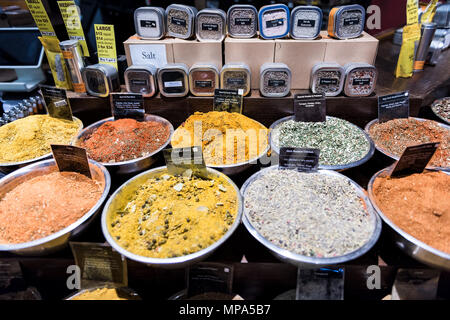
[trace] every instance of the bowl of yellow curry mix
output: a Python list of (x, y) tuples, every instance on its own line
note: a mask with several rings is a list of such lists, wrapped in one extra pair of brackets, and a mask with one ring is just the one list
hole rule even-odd
[(17, 169), (38, 161), (46, 159), (51, 157), (51, 144), (71, 144), (78, 133), (82, 130), (83, 126), (82, 122), (74, 116), (72, 121), (55, 118), (48, 115), (32, 115), (27, 117), (16, 120), (0, 127), (0, 172), (9, 173)]
[(121, 254), (132, 260), (158, 267), (175, 268), (181, 268), (206, 258), (227, 240), (237, 228), (241, 220), (242, 212), (242, 200), (239, 190), (232, 180), (222, 173), (211, 168), (207, 168), (207, 176), (199, 177), (191, 174), (171, 175), (165, 166), (152, 169), (136, 176), (125, 183), (112, 195), (104, 208), (101, 221), (103, 234), (110, 245)]
[(268, 134), (268, 129), (262, 124), (239, 113), (213, 111), (208, 113), (196, 112), (192, 115), (179, 127), (175, 131), (172, 137), (171, 144), (173, 148), (181, 148), (201, 145), (206, 166), (216, 169), (228, 175), (236, 174), (245, 170), (264, 156), (269, 151)]

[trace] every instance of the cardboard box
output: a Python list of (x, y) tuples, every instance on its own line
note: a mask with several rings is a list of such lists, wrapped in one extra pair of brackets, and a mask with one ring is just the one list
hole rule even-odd
[(173, 39), (152, 40), (140, 39), (136, 34), (125, 41), (124, 45), (128, 66), (135, 65), (143, 65), (152, 64), (158, 67), (160, 67), (165, 64), (174, 62), (173, 53)]
[(275, 40), (263, 40), (258, 38), (242, 39), (227, 37), (225, 40), (225, 63), (245, 63), (250, 67), (251, 73), (251, 89), (259, 89), (260, 67), (265, 63), (270, 62), (274, 62)]
[(222, 67), (222, 42), (201, 42), (197, 40), (172, 39), (173, 53), (173, 58), (175, 63), (185, 63), (189, 67), (196, 63), (210, 63), (215, 65), (220, 70)]

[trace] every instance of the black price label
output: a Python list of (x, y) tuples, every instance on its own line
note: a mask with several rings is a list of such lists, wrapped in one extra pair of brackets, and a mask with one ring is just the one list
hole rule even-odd
[(145, 113), (144, 102), (142, 94), (123, 93), (111, 93), (111, 99), (112, 113), (115, 119), (131, 118), (139, 121), (143, 121)]
[(213, 82), (208, 80), (196, 80), (195, 82), (194, 80), (195, 87), (202, 88), (211, 88), (213, 84)]
[(392, 177), (409, 175), (410, 174), (419, 173), (423, 172), (431, 158), (432, 158), (440, 143), (436, 142), (437, 143), (428, 143), (407, 147), (396, 164), (391, 174)]
[(199, 263), (188, 269), (187, 281), (187, 296), (190, 297), (200, 294), (207, 293), (219, 293), (232, 294), (233, 266), (219, 263), (210, 263), (206, 262), (204, 263)]
[(268, 86), (273, 87), (282, 87), (286, 85), (286, 81), (284, 80), (278, 80), (272, 79), (268, 81)]
[(146, 86), (144, 87), (148, 86), (148, 81), (145, 79), (132, 79), (130, 80), (129, 80), (131, 85), (140, 86)]
[(226, 82), (228, 85), (243, 86), (245, 85), (245, 79), (241, 78), (228, 78), (227, 77)]
[(355, 78), (352, 83), (353, 86), (363, 86), (370, 85), (371, 81), (371, 79), (369, 78)]
[(399, 118), (409, 118), (409, 92), (401, 92), (395, 94), (387, 95), (378, 97), (378, 119), (379, 123), (385, 122), (391, 120)]
[(289, 148), (284, 147), (280, 148), (279, 161), (279, 168), (284, 169), (294, 169), (298, 171), (310, 172), (311, 171), (317, 171), (319, 165), (320, 151), (319, 149), (305, 148)]
[(295, 121), (306, 122), (326, 122), (326, 102), (324, 94), (311, 94), (309, 95), (296, 95), (294, 99), (294, 117)]
[(250, 18), (235, 18), (235, 25), (251, 25), (252, 23), (252, 19)]
[(156, 28), (157, 24), (156, 21), (152, 20), (141, 20), (140, 22), (140, 26), (146, 28)]
[(218, 24), (210, 23), (202, 23), (202, 30), (207, 31), (217, 31), (219, 30), (219, 26)]
[(322, 85), (338, 85), (339, 81), (338, 79), (332, 78), (320, 78), (319, 82), (321, 86)]
[(118, 287), (128, 286), (127, 271), (127, 266), (126, 259), (123, 257), (111, 247), (108, 244), (98, 243), (70, 242), (70, 246), (75, 260), (76, 265), (80, 268), (81, 284), (81, 289), (91, 287), (112, 284)]
[[(347, 26), (359, 25), (361, 21), (361, 18), (357, 17), (352, 17), (348, 18), (345, 18), (342, 25)], [(352, 13), (356, 14), (360, 14), (362, 13), (358, 10), (352, 10), (354, 11), (349, 11), (346, 13), (350, 14)]]
[(280, 18), (281, 19), (278, 19), (266, 21), (266, 28), (272, 28), (282, 26), (284, 25), (284, 19)]
[(315, 27), (316, 21), (314, 20), (302, 19), (298, 19), (297, 24), (298, 27), (312, 28)]
[(328, 268), (312, 269), (298, 269), (296, 300), (343, 300), (344, 296), (344, 280), (345, 272), (344, 268), (338, 268), (326, 267)]
[(204, 161), (201, 147), (195, 146), (194, 147), (180, 148), (167, 149), (163, 150), (163, 153), (167, 167), (169, 173), (173, 175), (196, 176), (206, 178), (208, 177), (206, 166)]
[(171, 18), (171, 23), (176, 25), (185, 27), (186, 25), (186, 20), (174, 17)]
[(71, 172), (77, 172), (91, 178), (91, 174), (88, 160), (86, 150), (82, 148), (74, 146), (64, 145), (53, 145), (52, 143), (51, 147), (53, 155), (58, 167), (59, 171), (62, 172), (66, 171)]
[(214, 99), (213, 104), (213, 111), (224, 111), (242, 113), (243, 100), (243, 96), (239, 92), (238, 90), (215, 89)]
[(52, 117), (66, 120), (73, 121), (71, 106), (67, 97), (66, 90), (50, 86), (40, 85), (40, 90), (45, 102), (47, 109), (48, 114)]

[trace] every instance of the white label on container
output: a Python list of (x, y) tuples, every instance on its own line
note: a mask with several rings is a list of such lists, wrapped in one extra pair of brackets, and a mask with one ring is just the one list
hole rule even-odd
[(166, 49), (165, 45), (157, 44), (140, 44), (138, 45), (132, 44), (129, 46), (131, 59), (133, 65), (146, 65), (151, 64), (159, 68), (167, 64), (167, 60)]
[(168, 82), (164, 82), (164, 85), (166, 88), (181, 87), (183, 86), (182, 81), (170, 81)]

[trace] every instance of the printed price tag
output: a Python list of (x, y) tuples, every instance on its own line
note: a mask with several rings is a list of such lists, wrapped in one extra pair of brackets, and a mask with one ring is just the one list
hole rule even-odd
[(97, 46), (97, 50), (99, 63), (104, 64), (109, 64), (113, 66), (118, 70), (117, 60), (117, 56), (115, 40), (114, 25), (98, 24), (94, 25), (95, 30), (95, 34)]
[(166, 162), (167, 168), (169, 173), (173, 175), (195, 176), (207, 178), (208, 176), (207, 171), (203, 157), (202, 151), (201, 147), (196, 146), (192, 147), (182, 148), (167, 149), (163, 150), (163, 154)]
[(392, 292), (392, 300), (435, 300), (437, 295), (438, 285), (441, 272), (439, 270), (429, 269), (398, 269)]
[(112, 113), (115, 120), (120, 119), (127, 118), (131, 118), (140, 121), (144, 120), (145, 110), (144, 106), (144, 102), (142, 94), (120, 93), (111, 93), (111, 99)]
[(190, 297), (204, 293), (211, 293), (211, 292), (232, 294), (233, 266), (219, 263), (210, 263), (206, 262), (204, 263), (199, 263), (191, 267), (187, 271), (188, 275), (187, 276), (188, 281), (187, 284), (187, 296)]
[(126, 259), (107, 244), (97, 243), (70, 242), (70, 246), (74, 257), (76, 265), (80, 268), (81, 276), (81, 282), (80, 284), (82, 289), (110, 284), (113, 284), (118, 287), (128, 286), (127, 269)]
[(294, 98), (294, 115), (295, 121), (306, 122), (326, 122), (326, 102), (324, 94), (309, 94), (307, 95), (296, 95)]
[(385, 122), (391, 120), (399, 118), (409, 118), (409, 92), (401, 92), (393, 94), (384, 96), (378, 97), (378, 119), (379, 123)]
[(25, 0), (27, 6), (34, 20), (36, 25), (41, 33), (43, 37), (52, 37), (56, 38), (56, 34), (50, 20), (48, 16), (45, 8), (41, 0)]
[(289, 148), (283, 147), (280, 148), (279, 161), (279, 168), (284, 169), (292, 169), (306, 172), (317, 171), (319, 165), (320, 149), (302, 148)]
[(222, 111), (242, 113), (243, 103), (243, 98), (242, 93), (237, 90), (215, 89), (213, 108), (214, 111)]
[(66, 90), (50, 86), (40, 85), (40, 90), (45, 102), (48, 114), (52, 117), (66, 120), (73, 121), (72, 112), (71, 108), (70, 103), (67, 97)]
[(298, 269), (297, 287), (296, 294), (296, 300), (343, 300), (344, 296), (344, 278), (345, 272), (344, 268), (330, 268), (310, 269)]
[(87, 155), (85, 149), (74, 146), (64, 145), (55, 145), (53, 144), (51, 145), (53, 156), (57, 164), (59, 171), (62, 172), (66, 171), (73, 172), (77, 172), (91, 178), (91, 174), (88, 160)]
[(391, 177), (395, 177), (408, 175), (423, 172), (431, 158), (432, 158), (440, 143), (436, 142), (437, 143), (427, 143), (419, 145), (407, 147), (392, 171)]
[(82, 28), (81, 20), (79, 15), (78, 8), (75, 4), (73, 0), (71, 1), (57, 1), (68, 35), (71, 40), (78, 40), (82, 48), (83, 54), (84, 56), (89, 57), (89, 52), (87, 44), (85, 38), (84, 32)]

